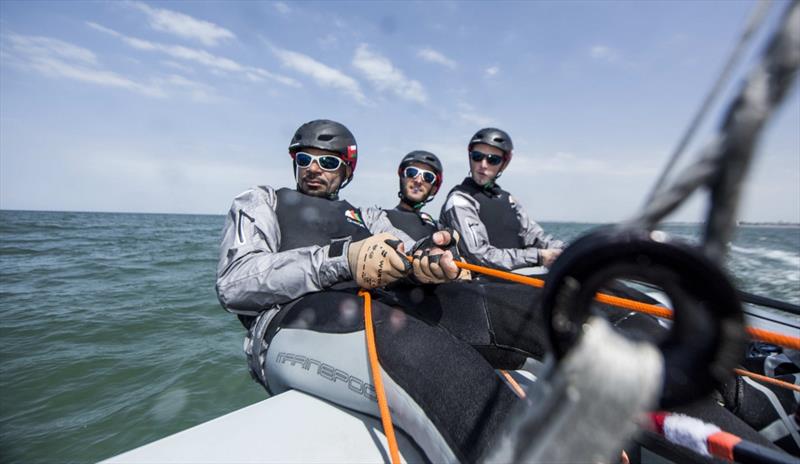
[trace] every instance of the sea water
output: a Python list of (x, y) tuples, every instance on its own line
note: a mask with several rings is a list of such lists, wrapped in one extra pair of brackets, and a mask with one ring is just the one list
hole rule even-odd
[[(267, 393), (249, 378), (242, 350), (243, 329), (237, 319), (220, 308), (213, 288), (223, 216), (0, 211), (0, 462), (94, 462), (147, 443), (263, 399)], [(733, 242), (728, 267), (740, 289), (800, 305), (800, 227), (739, 227)], [(546, 231), (563, 240), (573, 240), (597, 224), (542, 223)], [(669, 225), (664, 228), (674, 235), (696, 241), (699, 231), (697, 225)]]

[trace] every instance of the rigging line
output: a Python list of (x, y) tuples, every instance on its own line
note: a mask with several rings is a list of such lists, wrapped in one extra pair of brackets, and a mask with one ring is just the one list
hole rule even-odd
[(710, 184), (710, 208), (704, 238), (704, 251), (710, 259), (720, 262), (724, 256), (734, 228), (736, 212), (745, 177), (755, 153), (757, 143), (763, 134), (763, 129), (788, 94), (795, 80), (800, 63), (800, 2), (795, 0), (786, 7), (777, 31), (770, 39), (756, 68), (749, 73), (741, 90), (723, 118), (721, 153), (715, 175)]
[(749, 169), (756, 145), (763, 131), (764, 126), (785, 98), (795, 79), (800, 60), (800, 4), (795, 0), (788, 4), (778, 26), (761, 53), (760, 60), (748, 75), (739, 91), (725, 109), (722, 124), (712, 141), (701, 150), (697, 161), (683, 170), (669, 186), (662, 188), (653, 200), (647, 204), (628, 222), (628, 226), (649, 230), (664, 217), (673, 211), (701, 185), (709, 188), (709, 211), (706, 217), (702, 249), (711, 261), (720, 262), (724, 256), (733, 228), (734, 218), (745, 176)]
[[(749, 303), (756, 306), (777, 309), (791, 314), (800, 316), (800, 305), (789, 302), (766, 297), (737, 289), (737, 293), (740, 299), (743, 303)], [(636, 280), (629, 280), (637, 285), (643, 286), (649, 289), (660, 291), (658, 287), (647, 282)], [(757, 317), (775, 322), (782, 323), (781, 321), (775, 320), (758, 314)], [(754, 317), (757, 315), (748, 312), (746, 308), (744, 312)]]
[[(595, 297), (596, 301), (634, 311), (641, 312), (667, 319), (672, 319), (673, 312), (667, 308), (611, 295), (601, 293), (597, 293)], [(454, 260), (455, 265), (460, 268), (510, 281), (541, 288), (545, 285), (544, 280), (516, 274), (467, 263), (462, 261)], [(793, 337), (762, 329), (747, 327), (747, 332), (752, 338), (769, 343), (800, 350), (800, 337)]]
[(744, 29), (740, 35), (737, 45), (733, 50), (711, 89), (700, 106), (671, 155), (667, 163), (647, 198), (646, 203), (651, 202), (664, 183), (669, 173), (681, 156), (714, 102), (730, 76), (746, 47), (762, 24), (771, 4), (771, 0), (760, 0), (750, 15)]
[(739, 375), (748, 377), (783, 388), (795, 391), (800, 393), (800, 385), (793, 384), (788, 382), (777, 379), (752, 372), (746, 370), (741, 368), (735, 368), (734, 372)]

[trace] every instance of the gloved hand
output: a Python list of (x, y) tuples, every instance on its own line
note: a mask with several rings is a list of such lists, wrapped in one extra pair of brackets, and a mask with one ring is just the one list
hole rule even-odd
[(412, 267), (404, 254), (404, 247), (401, 241), (389, 233), (381, 233), (360, 241), (350, 243), (348, 254), (348, 260), (353, 278), (362, 288), (369, 289), (383, 286), (402, 278), (411, 271)]
[(457, 232), (445, 230), (436, 232), (431, 236), (430, 241), (425, 241), (418, 247), (414, 254), (413, 269), (415, 278), (422, 283), (442, 283), (456, 279), (459, 275), (460, 270), (455, 264), (453, 260), (453, 254), (451, 250), (444, 248), (455, 248), (458, 238)]

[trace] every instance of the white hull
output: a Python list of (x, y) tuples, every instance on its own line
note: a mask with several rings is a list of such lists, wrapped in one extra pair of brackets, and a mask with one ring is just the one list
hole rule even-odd
[[(170, 436), (103, 461), (108, 464), (177, 463), (261, 463), (265, 462), (288, 463), (366, 463), (389, 462), (388, 446), (379, 420), (353, 411), (343, 409), (315, 397), (296, 391), (289, 391)], [(404, 433), (396, 431), (400, 454), (405, 462), (426, 462), (420, 451)]]

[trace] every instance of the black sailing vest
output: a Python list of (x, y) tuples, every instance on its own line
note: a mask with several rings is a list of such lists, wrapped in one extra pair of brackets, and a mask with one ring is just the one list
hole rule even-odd
[(463, 192), (473, 197), (479, 204), (479, 217), (487, 231), (490, 245), (496, 248), (524, 248), (524, 242), (520, 234), (522, 226), (517, 217), (510, 194), (495, 184), (488, 190), (476, 184), (469, 176), (461, 184), (454, 187), (451, 191)]
[(276, 191), (277, 201), (276, 213), (278, 220), (281, 236), (280, 251), (315, 245), (322, 246), (329, 244), (332, 240), (350, 236), (355, 241), (365, 239), (372, 235), (364, 223), (359, 209), (352, 206), (349, 202), (342, 200), (333, 200), (307, 195), (292, 189), (283, 188)]
[(437, 230), (436, 224), (433, 218), (428, 214), (423, 212), (409, 211), (397, 208), (389, 210), (384, 210), (393, 226), (398, 229), (403, 231), (416, 241), (429, 236)]

